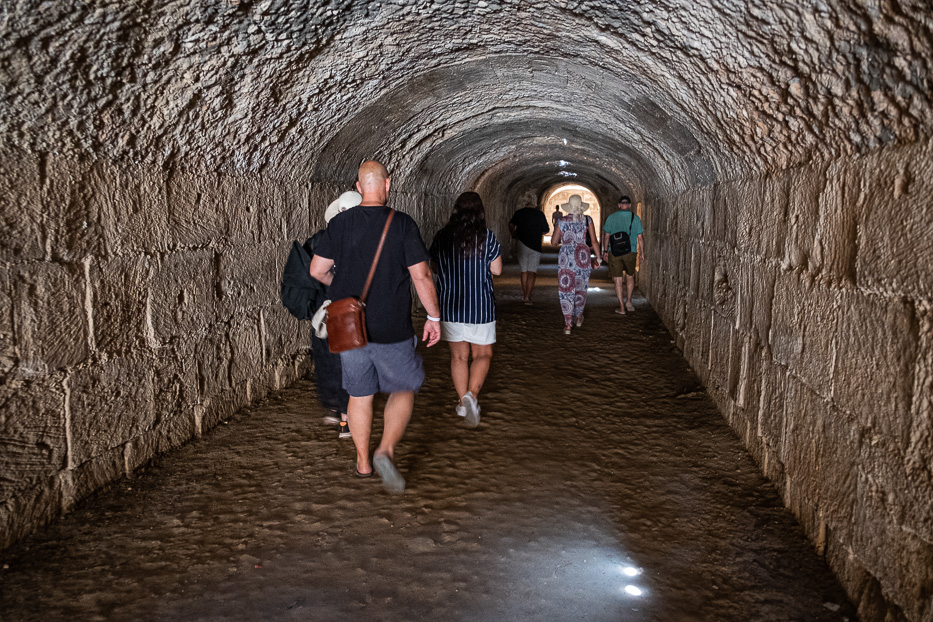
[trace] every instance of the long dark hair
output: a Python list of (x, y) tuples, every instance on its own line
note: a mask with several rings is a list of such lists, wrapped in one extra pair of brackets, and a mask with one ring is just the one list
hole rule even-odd
[(438, 236), (445, 244), (449, 244), (466, 256), (473, 256), (479, 251), (484, 249), (487, 229), (486, 225), (485, 210), (480, 196), (475, 192), (464, 192), (456, 200), (453, 211), (447, 224), (438, 232)]

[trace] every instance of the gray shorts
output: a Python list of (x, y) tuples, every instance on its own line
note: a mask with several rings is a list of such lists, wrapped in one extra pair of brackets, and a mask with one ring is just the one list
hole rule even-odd
[(517, 258), (521, 273), (522, 272), (537, 272), (540, 262), (541, 253), (533, 250), (518, 240), (517, 245)]
[(416, 351), (417, 337), (413, 337), (409, 340), (390, 344), (370, 343), (365, 347), (340, 353), (343, 377), (342, 386), (351, 397), (364, 397), (380, 393), (390, 393), (412, 391), (417, 392), (424, 382), (425, 376), (420, 355)]

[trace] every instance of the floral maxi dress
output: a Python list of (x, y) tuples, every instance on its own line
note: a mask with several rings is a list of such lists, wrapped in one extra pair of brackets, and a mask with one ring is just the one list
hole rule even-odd
[(586, 232), (591, 221), (589, 215), (579, 221), (574, 221), (572, 215), (560, 219), (557, 224), (561, 232), (561, 245), (558, 261), (559, 270), (558, 274), (559, 300), (566, 325), (571, 325), (576, 317), (582, 316), (586, 300), (588, 283), (591, 270), (590, 250), (586, 243)]

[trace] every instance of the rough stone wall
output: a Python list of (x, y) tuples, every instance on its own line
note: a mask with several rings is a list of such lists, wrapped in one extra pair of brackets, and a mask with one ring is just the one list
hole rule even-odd
[(686, 356), (731, 424), (842, 581), (865, 620), (933, 620), (933, 275), (933, 141), (793, 168), (772, 175), (726, 182), (648, 201), (646, 217), (649, 258), (641, 282)]
[(310, 204), (332, 194), (254, 176), (238, 177), (84, 161), (7, 149), (0, 157), (0, 223), (5, 232), (0, 243), (0, 548), (71, 507), (77, 500), (218, 423), (241, 407), (294, 380), (307, 364), (307, 335), (278, 302), (277, 284), (291, 237), (311, 227)]

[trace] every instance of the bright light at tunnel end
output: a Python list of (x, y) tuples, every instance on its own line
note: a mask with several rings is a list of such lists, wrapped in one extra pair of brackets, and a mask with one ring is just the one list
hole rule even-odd
[(627, 585), (624, 589), (625, 593), (632, 596), (641, 596), (644, 592), (639, 588), (632, 585)]

